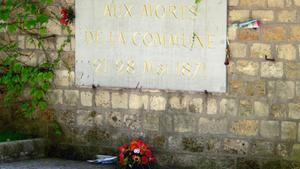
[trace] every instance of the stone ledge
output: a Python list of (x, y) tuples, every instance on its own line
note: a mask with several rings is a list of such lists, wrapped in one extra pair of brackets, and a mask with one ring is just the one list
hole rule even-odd
[(44, 139), (28, 139), (30, 140), (25, 140), (6, 142), (0, 143), (0, 163), (6, 162), (10, 162), (22, 160), (33, 159), (38, 158), (45, 157), (45, 150), (46, 146), (45, 141)]

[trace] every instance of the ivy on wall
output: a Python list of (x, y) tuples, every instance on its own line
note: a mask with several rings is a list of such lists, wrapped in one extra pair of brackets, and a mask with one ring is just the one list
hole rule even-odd
[[(47, 25), (50, 20), (60, 25), (60, 15), (53, 12), (49, 9), (53, 4), (52, 0), (4, 0), (0, 1), (0, 61), (0, 85), (1, 89), (4, 94), (4, 99), (0, 101), (1, 105), (7, 107), (12, 107), (27, 117), (31, 117), (35, 111), (43, 111), (48, 107), (45, 96), (50, 87), (54, 77), (54, 71), (60, 62), (63, 50), (66, 45), (70, 43), (71, 37), (71, 29), (66, 25), (61, 25), (64, 31), (68, 32), (68, 37), (56, 51), (57, 54), (55, 58), (51, 57), (50, 52), (46, 50), (45, 42), (51, 38), (55, 38), (55, 35), (50, 35), (47, 29)], [(24, 62), (22, 58), (29, 58), (35, 53), (33, 52), (29, 53), (20, 48), (16, 36), (17, 34), (25, 36), (28, 42), (42, 52), (46, 59), (42, 62), (35, 65), (31, 65)]]

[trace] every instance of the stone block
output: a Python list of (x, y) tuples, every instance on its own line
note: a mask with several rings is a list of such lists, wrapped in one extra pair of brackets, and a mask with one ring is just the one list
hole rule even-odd
[(290, 159), (295, 161), (300, 162), (300, 144), (294, 144), (292, 149), (292, 153), (291, 154)]
[(112, 95), (112, 108), (114, 108), (127, 109), (128, 107), (128, 94), (126, 93), (113, 92)]
[(222, 99), (220, 103), (220, 112), (223, 114), (232, 116), (236, 116), (237, 114), (237, 104), (235, 100), (233, 99)]
[(237, 58), (246, 57), (247, 53), (247, 45), (242, 43), (231, 43), (230, 46), (231, 55), (233, 58)]
[[(133, 130), (141, 130), (142, 126), (140, 116), (138, 113), (130, 113), (126, 112), (124, 115), (124, 125), (130, 129)], [(151, 122), (155, 123), (154, 122), (153, 119)], [(146, 124), (145, 122), (144, 125)]]
[(249, 143), (246, 141), (242, 140), (226, 139), (224, 141), (224, 151), (225, 153), (234, 154), (238, 154), (243, 155), (248, 154)]
[(79, 91), (77, 90), (65, 90), (64, 93), (65, 98), (65, 102), (64, 103), (71, 106), (76, 106), (78, 105), (79, 97)]
[(243, 7), (252, 8), (257, 7), (255, 8), (261, 7), (259, 8), (266, 7), (266, 0), (240, 0), (240, 6)]
[(251, 144), (251, 153), (255, 155), (265, 156), (274, 155), (274, 150), (275, 152), (274, 147), (274, 143), (270, 142), (260, 141), (256, 141)]
[(300, 79), (300, 63), (294, 62), (290, 62), (292, 63), (286, 63), (286, 71), (285, 73), (287, 78), (290, 79)]
[(296, 42), (300, 41), (300, 26), (291, 26), (291, 32), (289, 34), (289, 38), (287, 38), (291, 41), (298, 41)]
[(271, 51), (271, 45), (269, 44), (258, 43), (254, 43), (251, 47), (251, 57), (260, 58), (265, 58), (265, 56), (269, 56), (268, 57), (272, 56)]
[(245, 60), (240, 60), (236, 62), (238, 63), (237, 64), (236, 68), (237, 72), (239, 75), (252, 76), (257, 76), (259, 71), (259, 63), (257, 62)]
[(147, 95), (143, 95), (131, 94), (129, 97), (129, 108), (132, 109), (143, 109), (147, 110), (148, 109), (149, 101), (148, 102), (149, 98)]
[(190, 101), (189, 106), (189, 111), (195, 113), (202, 113), (203, 109), (203, 99), (201, 98), (194, 98)]
[(123, 127), (123, 124), (122, 124), (124, 120), (123, 119), (123, 114), (120, 112), (108, 112), (106, 116), (106, 120), (104, 121), (107, 121), (109, 125), (113, 126), (114, 127)]
[(54, 83), (56, 86), (69, 87), (73, 85), (74, 83), (74, 73), (73, 71), (63, 70), (56, 70), (55, 73)]
[(283, 121), (281, 124), (281, 139), (287, 141), (295, 141), (297, 138), (297, 124), (294, 122)]
[(58, 89), (56, 90), (52, 90), (48, 91), (47, 95), (47, 99), (50, 104), (55, 105), (59, 104), (63, 104), (63, 91)]
[(291, 81), (277, 81), (276, 84), (276, 97), (279, 99), (285, 100), (289, 99), (293, 99), (295, 96), (295, 82)]
[(277, 54), (278, 58), (288, 60), (295, 60), (296, 58), (296, 48), (291, 44), (285, 44), (283, 45), (277, 45)]
[(232, 22), (239, 21), (243, 21), (249, 18), (250, 13), (249, 10), (231, 10), (229, 13), (229, 21), (234, 21)]
[(96, 95), (95, 96), (95, 102), (96, 106), (107, 108), (111, 107), (110, 106), (110, 95), (109, 91), (97, 91)]
[(285, 104), (274, 104), (272, 105), (271, 106), (271, 111), (270, 116), (275, 119), (283, 119), (287, 118), (287, 105)]
[(246, 116), (244, 117), (250, 116), (254, 115), (252, 114), (254, 113), (252, 108), (253, 108), (252, 102), (248, 100), (242, 100), (240, 101), (239, 110), (239, 115), (242, 116)]
[(207, 101), (207, 114), (208, 114), (212, 115), (210, 114), (215, 114), (219, 111), (218, 110), (217, 100), (212, 98), (209, 98)]
[(147, 112), (144, 116), (144, 123), (143, 121), (144, 129), (146, 130), (155, 131), (159, 131), (160, 119), (160, 114), (152, 112)]
[(195, 132), (196, 121), (194, 117), (192, 116), (181, 115), (178, 115), (174, 116), (174, 128), (175, 132), (181, 132), (179, 133), (190, 132)]
[(166, 108), (166, 104), (167, 102), (165, 97), (159, 96), (151, 96), (150, 99), (150, 108), (151, 110), (160, 111), (164, 111)]
[(81, 104), (84, 106), (92, 106), (93, 104), (92, 100), (93, 98), (93, 93), (89, 91), (81, 91), (80, 95), (81, 97)]
[(231, 124), (230, 131), (232, 133), (236, 135), (249, 136), (256, 136), (258, 133), (259, 126), (258, 121), (254, 120), (238, 120), (240, 121), (235, 121)]
[(96, 112), (92, 112), (83, 110), (78, 110), (77, 113), (76, 118), (76, 122), (77, 126), (86, 127), (90, 127), (94, 126), (94, 113)]
[(262, 62), (261, 65), (261, 76), (265, 78), (282, 78), (284, 73), (283, 68), (283, 63), (281, 62), (271, 63), (273, 62)]
[(199, 133), (206, 134), (223, 134), (227, 133), (227, 129), (228, 123), (227, 119), (219, 119), (205, 118), (201, 117), (198, 122), (198, 127)]
[(282, 10), (284, 11), (280, 11), (278, 14), (278, 20), (279, 22), (283, 22), (288, 23), (295, 22), (297, 18), (297, 14), (296, 10)]
[(278, 121), (267, 121), (263, 120), (262, 122), (261, 120), (260, 129), (260, 135), (265, 138), (271, 139), (275, 139), (279, 137), (279, 134), (280, 126)]
[(253, 10), (252, 13), (252, 18), (255, 18), (261, 21), (268, 22), (270, 22), (274, 20), (274, 12), (271, 10)]
[(255, 102), (254, 103), (254, 112), (257, 117), (268, 117), (269, 115), (269, 105), (266, 103), (257, 101)]
[(169, 100), (169, 102), (170, 108), (175, 109), (186, 109), (188, 104), (188, 100), (189, 101), (187, 97), (172, 96)]
[(259, 40), (260, 36), (259, 38), (259, 32), (258, 30), (248, 29), (239, 29), (238, 32), (238, 36), (239, 40), (244, 41), (255, 41)]
[(262, 36), (264, 41), (268, 42), (275, 41), (282, 41), (286, 39), (287, 32), (285, 28), (286, 27), (280, 26), (265, 26), (262, 31)]
[(275, 8), (283, 8), (285, 4), (285, 0), (269, 0), (267, 1), (268, 3), (268, 7)]
[(294, 119), (295, 119), (299, 120), (300, 118), (300, 104), (298, 103), (291, 103), (287, 106), (289, 106), (289, 111), (288, 115), (289, 113), (289, 118)]

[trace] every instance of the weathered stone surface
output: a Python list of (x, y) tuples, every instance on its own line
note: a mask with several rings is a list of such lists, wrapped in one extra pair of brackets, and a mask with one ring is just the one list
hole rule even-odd
[(283, 70), (283, 63), (281, 62), (271, 63), (273, 62), (262, 62), (261, 65), (261, 76), (267, 78), (282, 78), (284, 73)]
[(244, 81), (236, 80), (230, 80), (229, 83), (229, 92), (232, 94), (236, 95), (240, 94), (241, 95), (245, 93), (246, 89), (246, 85)]
[(231, 132), (237, 135), (250, 136), (254, 136), (258, 134), (258, 127), (259, 129), (258, 121), (252, 120), (240, 120), (238, 121), (234, 121), (231, 125), (230, 132)]
[(209, 98), (207, 101), (207, 114), (216, 114), (218, 110), (217, 100), (212, 98)]
[(206, 144), (203, 138), (187, 137), (183, 137), (181, 143), (184, 151), (195, 152), (203, 152), (206, 147)]
[[(139, 114), (135, 113), (124, 113), (124, 125), (129, 128), (133, 130), (140, 130), (142, 126), (141, 121)], [(155, 123), (153, 122), (155, 121), (151, 120), (152, 123)], [(144, 123), (145, 125), (147, 124), (145, 123)]]
[(254, 112), (256, 116), (261, 117), (267, 117), (269, 114), (269, 107), (267, 103), (257, 101), (255, 102), (254, 103)]
[(254, 41), (259, 40), (259, 32), (257, 30), (245, 29), (239, 29), (238, 32), (238, 36), (239, 40), (244, 41)]
[(268, 3), (268, 7), (272, 7), (270, 8), (274, 7), (281, 8), (279, 7), (284, 7), (285, 3), (285, 0), (269, 0), (267, 1)]
[(259, 21), (270, 22), (274, 20), (274, 12), (271, 10), (253, 10), (252, 13), (252, 17), (261, 20)]
[(128, 94), (126, 93), (118, 93), (114, 92), (113, 94), (112, 92), (112, 108), (116, 108), (127, 109), (128, 107)]
[(261, 156), (268, 155), (273, 155), (274, 153), (274, 143), (270, 142), (259, 141), (255, 141), (255, 142), (251, 144), (251, 153), (257, 155), (263, 155)]
[(240, 43), (232, 43), (231, 45), (230, 43), (230, 48), (231, 54), (233, 58), (237, 58), (246, 57), (247, 51), (247, 45)]
[(293, 99), (295, 96), (295, 82), (289, 81), (280, 81), (276, 82), (276, 97), (279, 99), (285, 100), (289, 99)]
[(200, 133), (218, 134), (225, 134), (227, 131), (228, 121), (225, 119), (218, 119), (204, 118), (200, 118), (198, 122), (198, 129)]
[(194, 98), (190, 101), (189, 106), (189, 111), (195, 113), (202, 113), (203, 107), (203, 99), (201, 98)]
[(249, 10), (233, 10), (229, 12), (229, 20), (232, 21), (242, 21), (248, 18), (249, 18), (249, 12), (250, 14)]
[(286, 63), (286, 77), (289, 79), (300, 79), (300, 63), (294, 62), (292, 63)]
[(95, 102), (96, 106), (107, 108), (110, 107), (110, 95), (109, 91), (97, 91), (96, 95), (95, 96)]
[(78, 110), (77, 112), (76, 123), (78, 126), (85, 127), (92, 127), (94, 124), (94, 117), (96, 113), (97, 112), (93, 112), (82, 110)]
[(144, 121), (143, 123), (144, 129), (153, 131), (157, 131), (159, 130), (160, 116), (158, 113), (154, 113), (148, 112), (150, 113), (146, 113), (144, 116), (146, 117), (144, 117)]
[(237, 105), (235, 100), (231, 99), (222, 99), (220, 103), (220, 111), (223, 115), (224, 114), (232, 116), (236, 116), (237, 114)]
[(297, 136), (297, 124), (294, 122), (289, 122), (285, 121), (281, 123), (281, 139), (283, 140), (287, 140), (292, 141), (298, 139), (296, 138)]
[(72, 86), (74, 83), (74, 73), (72, 70), (71, 72), (66, 70), (56, 70), (55, 73), (54, 84), (58, 86), (69, 87), (67, 86)]
[(262, 58), (264, 58), (266, 56), (270, 57), (271, 55), (271, 45), (262, 43), (254, 43), (251, 47), (251, 57)]
[(289, 34), (289, 40), (292, 41), (300, 41), (300, 26), (298, 25), (294, 26), (291, 26), (291, 32)]
[(291, 156), (291, 160), (294, 160), (300, 162), (300, 144), (294, 144), (292, 150)]
[(263, 40), (267, 42), (276, 41), (281, 41), (285, 40), (287, 32), (285, 28), (282, 26), (265, 26), (263, 29), (263, 34), (262, 32)]
[(188, 100), (188, 99), (189, 98), (185, 97), (174, 96), (169, 99), (170, 108), (175, 109), (183, 109), (187, 108)]
[(174, 117), (174, 124), (177, 124), (173, 126), (175, 127), (174, 128), (175, 132), (194, 132), (195, 130), (195, 123), (196, 121), (194, 117), (193, 116), (177, 115), (175, 116)]
[(166, 109), (166, 102), (167, 102), (165, 97), (159, 96), (151, 96), (150, 99), (150, 108), (151, 110), (162, 111)]
[(84, 106), (91, 106), (93, 105), (92, 101), (93, 97), (93, 93), (89, 91), (83, 91), (80, 93), (81, 97), (81, 104)]
[(242, 140), (226, 139), (224, 141), (224, 150), (226, 153), (235, 154), (240, 154), (244, 155), (248, 153), (248, 151), (249, 143), (246, 141)]
[(65, 102), (64, 103), (71, 106), (77, 106), (79, 99), (79, 91), (77, 90), (65, 90), (64, 93), (65, 98)]
[(252, 76), (256, 76), (258, 75), (259, 65), (257, 62), (249, 61), (245, 60), (241, 60), (237, 62), (237, 64), (236, 68), (237, 72), (241, 75)]
[(239, 5), (243, 7), (251, 8), (254, 7), (252, 8), (257, 7), (266, 7), (266, 1), (264, 0), (241, 0)]
[(299, 100), (300, 98), (300, 81), (296, 82), (296, 95)]
[(147, 110), (148, 109), (149, 101), (149, 97), (147, 95), (143, 95), (131, 94), (129, 97), (129, 108), (132, 109), (143, 109)]
[(270, 116), (275, 119), (285, 119), (287, 116), (287, 105), (285, 104), (274, 104), (272, 105), (271, 106), (271, 111)]
[(108, 123), (110, 125), (114, 127), (122, 127), (123, 118), (123, 114), (120, 112), (108, 112), (106, 115), (106, 120)]
[(288, 115), (289, 113), (289, 118), (294, 119), (300, 119), (300, 104), (298, 103), (291, 103), (287, 106), (289, 106), (289, 111)]
[(50, 104), (55, 105), (59, 104), (63, 104), (63, 91), (58, 89), (56, 90), (50, 90), (47, 94), (47, 99)]
[(296, 58), (296, 48), (291, 44), (286, 44), (282, 45), (278, 45), (277, 48), (277, 55), (280, 59), (291, 60), (295, 60)]
[(266, 95), (266, 82), (264, 81), (250, 81), (252, 82), (248, 82), (247, 85), (245, 92), (246, 95), (249, 96), (256, 96), (261, 97)]
[(265, 138), (274, 139), (278, 137), (279, 137), (279, 133), (280, 127), (279, 122), (275, 121), (267, 121), (263, 120), (262, 122), (261, 120), (260, 129), (260, 135)]
[(239, 115), (242, 116), (252, 116), (253, 114), (253, 109), (252, 111), (253, 106), (251, 102), (248, 100), (242, 100), (240, 101), (239, 110)]
[(296, 10), (282, 10), (284, 11), (280, 11), (278, 15), (278, 21), (281, 22), (287, 22), (285, 23), (291, 22), (295, 22), (297, 17), (297, 13)]

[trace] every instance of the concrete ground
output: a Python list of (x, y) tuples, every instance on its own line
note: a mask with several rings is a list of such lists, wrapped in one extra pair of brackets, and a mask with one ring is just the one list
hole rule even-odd
[(0, 169), (115, 169), (115, 166), (109, 165), (98, 165), (90, 164), (86, 162), (73, 161), (58, 159), (39, 159), (35, 160), (30, 160), (17, 162), (7, 163), (0, 163)]

